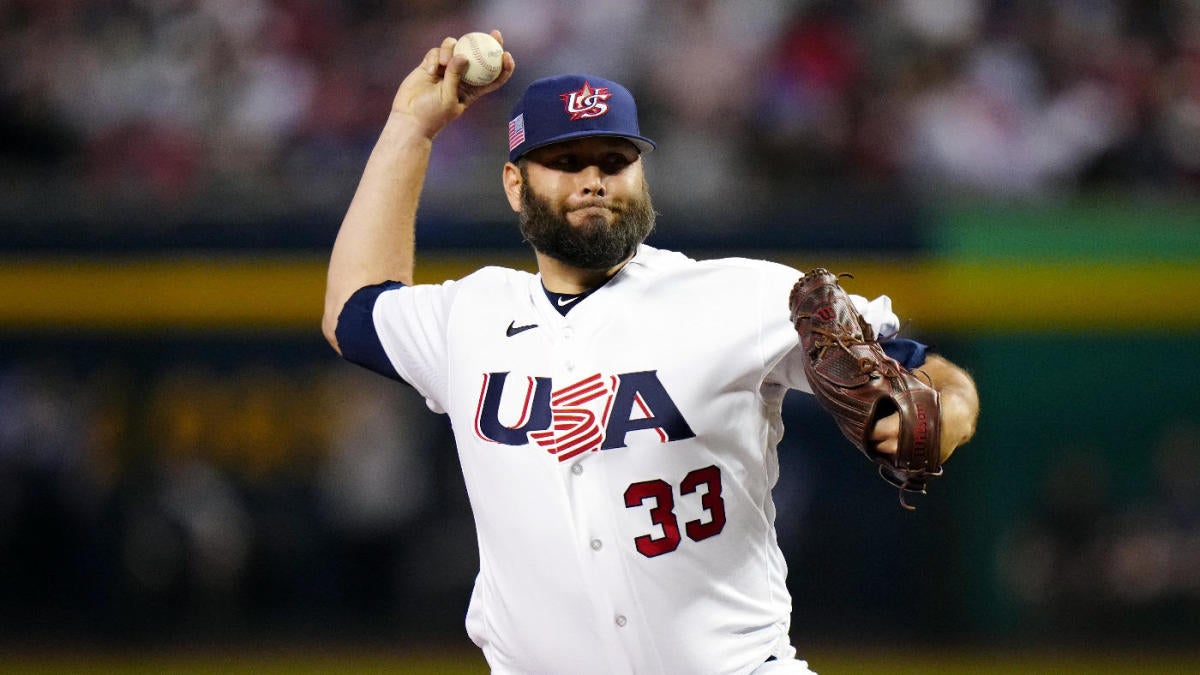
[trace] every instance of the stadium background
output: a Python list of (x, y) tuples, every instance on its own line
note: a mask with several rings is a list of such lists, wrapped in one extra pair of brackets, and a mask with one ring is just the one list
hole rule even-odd
[(447, 426), (408, 391), (336, 360), (318, 334), (325, 256), (398, 81), (440, 37), (498, 25), (519, 62), (516, 81), (443, 133), (435, 151), (419, 224), (419, 278), (436, 282), (498, 260), (529, 267), (498, 187), (506, 110), (525, 83), (547, 73), (582, 69), (629, 83), (644, 107), (644, 130), (661, 144), (647, 162), (661, 225), (650, 241), (701, 257), (741, 253), (854, 273), (853, 291), (892, 294), (911, 334), (936, 345), (976, 375), (984, 405), (978, 434), (915, 514), (908, 514), (810, 401), (789, 398), (787, 424), (816, 432), (785, 439), (776, 503), (795, 596), (794, 641), (820, 672), (1177, 672), (1200, 669), (1200, 398), (1187, 385), (1200, 359), (1200, 4), (1183, 0), (1002, 0), (593, 2), (312, 0), (11, 0), (0, 4), (0, 612), (0, 669), (18, 671), (334, 671), (481, 672), (460, 625), (475, 566), (473, 530)]

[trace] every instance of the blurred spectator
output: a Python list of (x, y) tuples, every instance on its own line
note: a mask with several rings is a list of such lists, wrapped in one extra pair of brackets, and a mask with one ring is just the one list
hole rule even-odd
[(815, 183), (823, 187), (840, 180), (853, 179), (856, 159), (856, 122), (867, 77), (867, 47), (854, 26), (854, 16), (834, 2), (819, 2), (796, 14), (785, 28), (762, 70), (750, 67), (749, 72), (761, 71), (761, 105), (756, 106), (750, 120), (754, 135), (753, 151), (763, 162), (753, 164), (756, 178), (764, 187), (773, 190), (802, 188)]
[(1077, 80), (1060, 92), (1047, 92), (1033, 54), (1021, 43), (992, 43), (971, 51), (962, 70), (916, 97), (910, 109), (911, 146), (905, 151), (913, 184), (941, 193), (952, 192), (1013, 197), (1043, 196), (1072, 186), (1072, 182), (1088, 164), (1114, 144), (1123, 126), (1122, 103), (1106, 84), (1090, 78)]
[(1196, 444), (1200, 426), (1188, 417), (1168, 424), (1149, 453), (1153, 460), (1151, 482), (1134, 499), (1118, 502), (1110, 484), (1116, 461), (1090, 450), (1063, 453), (1048, 472), (1036, 511), (998, 543), (999, 572), (1003, 586), (1018, 601), (1022, 627), (1031, 636), (1072, 640), (1092, 639), (1101, 635), (1111, 642), (1154, 641), (1168, 642), (1191, 635), (1200, 615), (1200, 449)]
[(1167, 428), (1153, 450), (1153, 483), (1151, 493), (1121, 514), (1112, 533), (1104, 574), (1109, 594), (1122, 606), (1123, 625), (1127, 630), (1145, 631), (1137, 637), (1152, 639), (1170, 639), (1194, 634), (1192, 628), (1200, 618), (1200, 445), (1200, 424), (1190, 420), (1181, 420)]
[(1104, 583), (1105, 540), (1112, 522), (1111, 488), (1108, 464), (1091, 449), (1081, 448), (1060, 453), (1048, 469), (1038, 491), (1033, 513), (998, 541), (998, 571), (1003, 586), (1020, 604), (1022, 632), (1031, 638), (1038, 636), (1075, 640), (1100, 632), (1112, 618), (1114, 609)]
[(106, 495), (108, 450), (104, 433), (98, 433), (97, 417), (103, 414), (105, 392), (98, 385), (105, 384), (103, 371), (93, 380), (78, 376), (62, 364), (47, 360), (0, 369), (0, 604), (34, 613), (50, 624), (75, 610), (78, 597), (91, 591), (88, 561), (81, 556), (91, 548), (91, 533)]
[(651, 15), (645, 36), (647, 46), (639, 75), (632, 80), (642, 103), (647, 131), (658, 143), (658, 149), (649, 158), (656, 202), (670, 212), (694, 217), (688, 226), (695, 229), (727, 226), (728, 218), (745, 213), (751, 185), (746, 169), (747, 124), (755, 111), (755, 81), (782, 22), (782, 4), (777, 0), (748, 3), (732, 0), (691, 0), (684, 2), (659, 4)]

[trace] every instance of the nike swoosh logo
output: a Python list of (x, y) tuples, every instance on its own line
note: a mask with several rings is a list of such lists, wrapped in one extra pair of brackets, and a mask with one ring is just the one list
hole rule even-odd
[(580, 299), (581, 296), (576, 296), (572, 297), (558, 297), (557, 302), (558, 306), (563, 307), (568, 305)]
[(530, 324), (518, 326), (515, 325), (515, 321), (511, 321), (506, 330), (506, 337), (512, 337), (520, 333), (537, 327), (539, 324)]

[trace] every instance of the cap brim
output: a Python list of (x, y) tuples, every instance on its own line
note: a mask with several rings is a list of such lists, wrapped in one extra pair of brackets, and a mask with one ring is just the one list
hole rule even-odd
[(622, 138), (629, 141), (635, 145), (641, 154), (649, 153), (656, 148), (656, 143), (649, 138), (614, 132), (598, 130), (582, 130), (560, 135), (523, 148), (518, 148), (516, 154), (510, 153), (510, 161), (514, 161), (524, 155), (534, 150), (574, 139), (590, 137), (613, 137)]

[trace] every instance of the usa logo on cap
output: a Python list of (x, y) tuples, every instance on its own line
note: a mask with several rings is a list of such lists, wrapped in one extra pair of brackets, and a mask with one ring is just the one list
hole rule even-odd
[(606, 102), (612, 95), (607, 87), (593, 88), (586, 80), (580, 89), (561, 94), (561, 98), (565, 104), (565, 109), (572, 121), (599, 117), (609, 112), (609, 106)]

